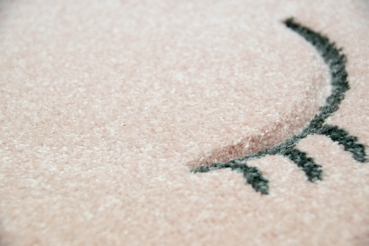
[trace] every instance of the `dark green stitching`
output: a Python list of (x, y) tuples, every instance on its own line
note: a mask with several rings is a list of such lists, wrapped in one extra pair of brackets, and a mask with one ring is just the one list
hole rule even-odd
[(313, 159), (307, 156), (307, 154), (295, 148), (298, 142), (309, 135), (316, 134), (324, 135), (344, 146), (344, 149), (352, 153), (354, 159), (360, 162), (367, 162), (364, 145), (357, 143), (357, 137), (351, 136), (344, 130), (340, 129), (336, 126), (324, 125), (325, 120), (336, 111), (337, 111), (341, 102), (344, 98), (344, 94), (350, 87), (347, 79), (348, 74), (345, 68), (346, 62), (346, 58), (341, 49), (336, 48), (335, 44), (330, 42), (328, 38), (308, 28), (301, 25), (290, 18), (284, 22), (286, 26), (297, 33), (314, 46), (325, 62), (328, 65), (331, 77), (332, 93), (326, 100), (325, 106), (321, 107), (319, 112), (305, 128), (298, 134), (278, 145), (241, 158), (232, 160), (226, 163), (215, 163), (209, 166), (198, 166), (191, 170), (193, 173), (202, 172), (207, 172), (220, 169), (229, 168), (236, 171), (242, 172), (246, 180), (255, 190), (264, 194), (268, 194), (269, 190), (268, 185), (268, 180), (263, 177), (261, 172), (255, 167), (250, 167), (246, 165), (247, 160), (258, 159), (267, 155), (282, 155), (290, 159), (304, 171), (309, 181), (313, 182), (322, 179), (322, 167), (315, 163)]
[(254, 167), (250, 167), (240, 161), (236, 160), (232, 160), (226, 163), (214, 163), (213, 165), (209, 166), (200, 166), (193, 170), (193, 172), (207, 172), (220, 169), (229, 168), (233, 171), (237, 172), (242, 173), (248, 184), (252, 185), (253, 188), (257, 191), (262, 193), (263, 194), (268, 194), (269, 187), (268, 186), (268, 180), (263, 177), (258, 169)]
[(288, 158), (300, 167), (305, 173), (308, 178), (309, 181), (314, 182), (322, 179), (322, 167), (314, 162), (312, 158), (308, 157), (306, 153), (294, 148), (292, 149), (286, 149), (282, 154), (286, 157)]
[(357, 143), (358, 139), (354, 136), (350, 136), (349, 133), (342, 129), (339, 129), (338, 126), (329, 125), (325, 125), (319, 130), (319, 134), (328, 136), (331, 140), (336, 142), (344, 146), (345, 151), (352, 153), (354, 159), (360, 162), (365, 162), (367, 161), (366, 156), (365, 149), (364, 145)]

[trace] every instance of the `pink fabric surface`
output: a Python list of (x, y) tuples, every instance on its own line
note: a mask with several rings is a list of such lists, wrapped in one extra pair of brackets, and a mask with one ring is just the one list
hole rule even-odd
[(270, 156), (249, 162), (250, 166), (258, 167), (270, 182), (270, 194), (265, 196), (255, 192), (240, 174), (225, 170), (201, 174), (191, 173), (189, 168), (243, 156), (280, 143), (300, 131), (316, 114), (330, 92), (330, 76), (326, 65), (313, 47), (281, 22), (292, 16), (301, 23), (328, 36), (348, 57), (347, 68), (351, 88), (339, 108), (326, 122), (346, 130), (367, 147), (369, 140), (369, 2), (364, 0), (294, 1), (209, 0), (197, 1), (77, 1), (16, 0), (0, 2), (0, 245), (369, 245), (369, 164), (356, 162), (343, 147), (323, 136), (311, 135), (297, 145), (323, 167), (323, 180), (315, 184), (310, 182), (298, 167), (282, 156)]

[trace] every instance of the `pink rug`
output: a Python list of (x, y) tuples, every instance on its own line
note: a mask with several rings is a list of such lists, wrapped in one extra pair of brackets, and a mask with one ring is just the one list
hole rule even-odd
[(0, 6), (0, 245), (306, 245), (369, 245), (369, 0), (341, 0), (313, 1), (271, 0), (133, 1), (127, 0), (89, 1), (3, 0)]

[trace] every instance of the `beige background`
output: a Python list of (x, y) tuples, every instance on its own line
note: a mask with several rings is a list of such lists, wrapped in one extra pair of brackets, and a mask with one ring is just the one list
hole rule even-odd
[(301, 23), (323, 33), (343, 48), (348, 58), (347, 68), (351, 87), (339, 109), (328, 121), (347, 130), (367, 146), (369, 141), (369, 72), (369, 1), (209, 1), (25, 1), (1, 1), (0, 23), (0, 236), (3, 245), (369, 245), (369, 165), (356, 162), (339, 146), (323, 136), (311, 136), (299, 143), (299, 148), (307, 152), (324, 168), (324, 180), (318, 184), (308, 183), (303, 172), (287, 159), (278, 156), (268, 157), (248, 163), (259, 168), (270, 182), (270, 195), (262, 196), (247, 185), (241, 175), (225, 170), (204, 174), (189, 173), (189, 167), (242, 156), (281, 142), (299, 131), (318, 111), (330, 89), (328, 69), (312, 46), (280, 22), (293, 15)]

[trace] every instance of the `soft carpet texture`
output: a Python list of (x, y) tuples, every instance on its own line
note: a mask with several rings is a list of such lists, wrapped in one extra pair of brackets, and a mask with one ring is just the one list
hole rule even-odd
[[(317, 1), (267, 0), (135, 1), (131, 0), (87, 1), (3, 0), (0, 4), (0, 245), (361, 245), (369, 245), (369, 165), (368, 160), (369, 124), (369, 0), (337, 0)], [(269, 150), (302, 133), (332, 99), (339, 83), (348, 86), (338, 99), (337, 108), (319, 123), (314, 131), (276, 153)], [(332, 42), (330, 53), (335, 53), (342, 64), (338, 64), (328, 55), (324, 56), (328, 46), (320, 47), (315, 37)], [(307, 32), (313, 39), (303, 37)]]

